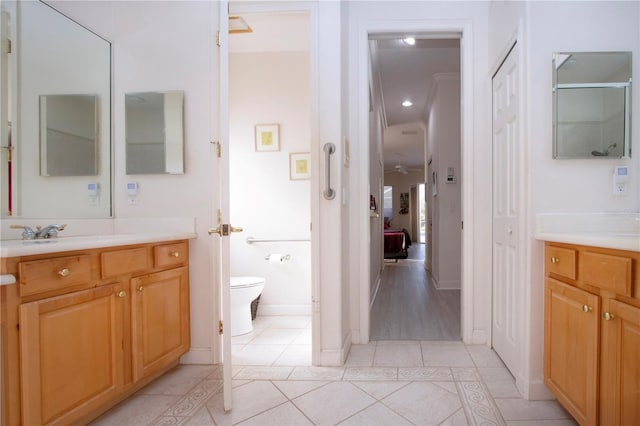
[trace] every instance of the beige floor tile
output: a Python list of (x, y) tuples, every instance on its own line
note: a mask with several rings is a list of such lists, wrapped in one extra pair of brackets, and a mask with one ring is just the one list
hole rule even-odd
[(455, 383), (455, 382), (448, 381), (444, 382), (434, 381), (430, 383), (432, 383), (452, 393), (457, 395), (458, 393), (457, 387)]
[(439, 426), (466, 426), (471, 424), (466, 417), (463, 409), (462, 408), (457, 411), (451, 416), (442, 422)]
[(504, 364), (495, 351), (491, 349), (484, 345), (468, 345), (466, 347), (476, 367), (500, 367), (504, 368), (506, 366)]
[(578, 424), (575, 420), (571, 419), (565, 419), (561, 420), (546, 420), (524, 421), (507, 421), (506, 424), (508, 426), (578, 426)]
[(296, 345), (292, 344), (292, 345), (287, 346), (283, 352), (273, 364), (277, 366), (311, 366), (312, 362), (311, 345)]
[(453, 380), (453, 376), (450, 367), (416, 367), (414, 368), (398, 368), (398, 379), (406, 381), (444, 381)]
[(310, 350), (311, 349), (312, 339), (312, 332), (310, 328), (305, 328), (300, 331), (300, 333), (294, 340), (291, 344), (294, 345), (308, 345)]
[(306, 425), (312, 425), (312, 422), (300, 412), (296, 406), (290, 402), (288, 402), (255, 416), (238, 424), (245, 426), (254, 425), (258, 426), (273, 425), (285, 425), (289, 426)]
[(367, 380), (379, 381), (384, 380), (397, 380), (398, 373), (397, 372), (397, 368), (389, 367), (347, 367), (342, 380), (360, 381)]
[(429, 382), (415, 382), (409, 384), (401, 389), (382, 400), (384, 404), (405, 418), (416, 424), (436, 425), (450, 417), (461, 408), (461, 403), (459, 397), (437, 385)]
[(173, 405), (165, 410), (162, 414), (164, 416), (169, 416), (186, 417), (194, 415), (205, 403), (205, 402), (222, 389), (223, 383), (221, 380), (211, 379), (206, 379), (200, 383)]
[(188, 426), (213, 426), (216, 424), (211, 417), (208, 410), (206, 406), (203, 406), (191, 417), (187, 420), (184, 424)]
[(464, 381), (455, 383), (464, 408), (466, 416), (472, 424), (493, 425), (504, 425), (504, 421), (499, 411), (490, 395), (481, 382), (476, 382)]
[(521, 396), (516, 386), (514, 378), (506, 368), (498, 367), (484, 367), (480, 368), (477, 368), (488, 390), (493, 398), (520, 398)]
[(376, 348), (376, 344), (369, 344), (365, 345), (352, 345), (346, 361), (345, 366), (364, 366), (373, 367), (373, 361)]
[(330, 382), (324, 381), (315, 381), (289, 380), (287, 381), (273, 381), (272, 383), (279, 389), (284, 393), (287, 398), (292, 399), (307, 393), (320, 387), (325, 385)]
[(271, 327), (274, 322), (276, 318), (277, 317), (269, 316), (265, 316), (257, 315), (255, 319), (252, 322), (253, 327), (254, 331), (264, 330), (265, 329)]
[(353, 384), (364, 391), (368, 394), (375, 398), (379, 400), (402, 388), (403, 387), (408, 385), (408, 382), (390, 381), (381, 382), (379, 381), (365, 381), (361, 382), (354, 382)]
[(206, 405), (213, 419), (218, 426), (235, 424), (248, 419), (282, 404), (287, 401), (286, 397), (269, 381), (254, 381), (233, 389), (233, 409), (225, 413), (223, 405), (223, 393), (219, 392), (208, 401)]
[(290, 345), (300, 334), (300, 329), (276, 328), (268, 328), (263, 331), (251, 341), (250, 345)]
[(257, 329), (254, 327), (253, 331), (237, 336), (233, 336), (231, 337), (231, 341), (232, 345), (244, 345), (251, 342), (252, 340), (258, 336), (263, 330), (264, 332), (264, 328)]
[(312, 366), (308, 367), (295, 367), (289, 378), (291, 380), (324, 380), (331, 381), (342, 380), (345, 369), (340, 367), (319, 367)]
[(107, 412), (91, 423), (92, 426), (105, 426), (109, 425), (122, 426), (127, 426), (148, 425), (157, 417), (161, 415), (165, 410), (177, 402), (180, 398), (179, 396), (151, 395), (135, 395)]
[(278, 316), (273, 318), (274, 319), (270, 327), (272, 328), (291, 329), (303, 329), (311, 327), (311, 316)]
[(469, 367), (452, 367), (451, 369), (455, 381), (479, 381), (480, 377), (477, 371), (477, 369)]
[(209, 365), (178, 365), (178, 366), (140, 390), (137, 394), (152, 395), (177, 395), (181, 396), (185, 394), (201, 381), (212, 374), (217, 371), (217, 366)]
[(232, 359), (234, 366), (244, 366), (248, 365), (269, 366), (273, 364), (284, 351), (287, 345), (256, 345), (250, 344), (245, 346), (240, 350), (233, 350)]
[(369, 407), (368, 407), (339, 424), (343, 426), (361, 426), (365, 425), (370, 426), (380, 425), (395, 426), (410, 425), (413, 424), (379, 402)]
[(235, 379), (242, 380), (286, 380), (293, 369), (293, 367), (273, 367), (251, 366), (245, 366), (234, 377)]
[(504, 419), (508, 421), (513, 420), (554, 420), (571, 419), (571, 417), (557, 401), (530, 401), (519, 398), (507, 398), (505, 399), (496, 399), (495, 402), (499, 409)]
[(320, 388), (305, 394), (293, 400), (294, 404), (314, 423), (323, 425), (332, 424), (336, 424), (358, 412), (375, 402), (373, 398), (352, 384), (347, 382), (332, 382)]
[(437, 366), (460, 367), (476, 367), (471, 357), (462, 343), (458, 342), (422, 342), (422, 347), (423, 361), (425, 366)]
[(423, 361), (421, 347), (417, 342), (413, 344), (387, 345), (377, 345), (375, 353), (373, 367), (419, 367), (423, 366)]

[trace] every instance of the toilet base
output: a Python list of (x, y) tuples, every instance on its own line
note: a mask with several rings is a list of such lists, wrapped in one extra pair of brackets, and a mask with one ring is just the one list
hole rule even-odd
[(249, 333), (254, 330), (253, 329), (251, 313), (251, 304), (247, 304), (243, 306), (235, 306), (231, 311), (232, 316), (231, 321), (231, 336), (237, 336)]

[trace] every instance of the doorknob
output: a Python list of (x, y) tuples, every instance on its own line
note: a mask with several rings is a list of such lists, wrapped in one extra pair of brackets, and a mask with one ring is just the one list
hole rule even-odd
[(221, 236), (229, 236), (231, 232), (232, 233), (238, 233), (243, 232), (243, 228), (241, 227), (234, 227), (229, 224), (221, 224), (219, 227), (215, 228), (209, 228), (208, 230), (208, 234), (210, 235), (214, 234), (218, 234)]

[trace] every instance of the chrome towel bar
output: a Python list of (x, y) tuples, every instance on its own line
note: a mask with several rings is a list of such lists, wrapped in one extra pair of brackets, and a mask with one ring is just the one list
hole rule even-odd
[(259, 239), (252, 237), (248, 237), (245, 241), (249, 244), (257, 243), (270, 242), (301, 242), (310, 241), (310, 238), (288, 239)]

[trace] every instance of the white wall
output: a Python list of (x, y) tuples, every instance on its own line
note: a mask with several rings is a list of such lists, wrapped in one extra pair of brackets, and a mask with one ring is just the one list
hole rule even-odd
[[(552, 53), (560, 51), (633, 51), (633, 81), (637, 81), (640, 70), (639, 30), (640, 6), (638, 2), (567, 2), (491, 2), (489, 19), (490, 25), (489, 61), (495, 70), (510, 43), (520, 31), (520, 46), (525, 65), (524, 74), (525, 99), (523, 113), (525, 130), (523, 143), (527, 158), (527, 168), (521, 172), (528, 185), (527, 233), (525, 238), (527, 293), (525, 297), (529, 309), (524, 313), (527, 333), (523, 376), (527, 382), (522, 390), (533, 399), (547, 397), (542, 382), (543, 314), (543, 244), (533, 238), (536, 214), (540, 213), (563, 212), (640, 212), (640, 191), (637, 176), (640, 171), (640, 156), (636, 154), (633, 159), (573, 160), (552, 160), (552, 122), (551, 63)], [(611, 177), (614, 165), (628, 165), (633, 176), (628, 197), (613, 197)], [(632, 110), (632, 132), (636, 131), (640, 122), (640, 97), (634, 96)], [(633, 144), (637, 147), (638, 137), (632, 134)], [(485, 249), (490, 252), (490, 238)]]
[[(309, 52), (270, 52), (265, 53), (231, 53), (230, 59), (230, 159), (231, 219), (244, 228), (244, 232), (233, 237), (231, 241), (231, 274), (262, 276), (266, 278), (266, 284), (260, 300), (258, 314), (311, 314), (311, 271), (309, 242), (265, 243), (246, 244), (245, 239), (250, 236), (261, 239), (281, 239), (310, 238), (310, 180), (289, 180), (289, 154), (293, 152), (310, 152), (310, 99)], [(280, 150), (276, 152), (255, 152), (254, 126), (259, 123), (278, 123), (280, 127)], [(291, 260), (281, 264), (268, 263), (264, 258), (271, 253), (291, 254)]]
[[(427, 122), (429, 155), (432, 160), (431, 168), (436, 174), (436, 183), (437, 195), (428, 194), (433, 214), (432, 223), (432, 256), (431, 269), (434, 285), (438, 288), (458, 289), (461, 285), (461, 183), (460, 115), (460, 81), (459, 74), (441, 74), (435, 76), (436, 84), (436, 92)], [(448, 167), (454, 167), (455, 183), (447, 183)]]

